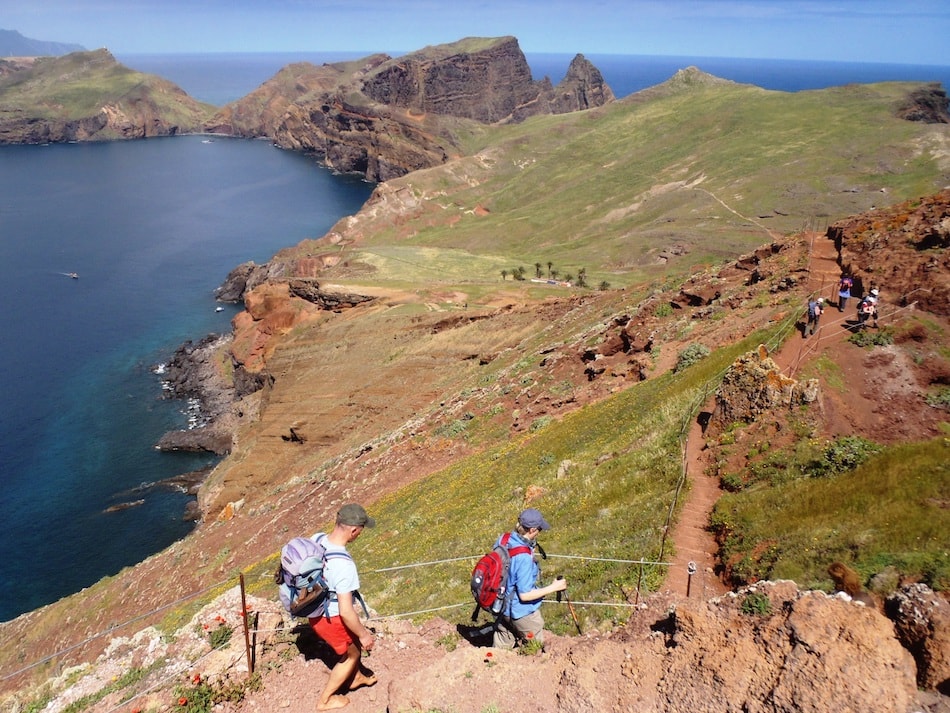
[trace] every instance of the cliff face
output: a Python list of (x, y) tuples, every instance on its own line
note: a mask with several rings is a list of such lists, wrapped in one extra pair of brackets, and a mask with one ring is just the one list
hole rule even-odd
[(384, 181), (420, 168), (438, 165), (457, 155), (452, 127), (459, 119), (487, 123), (519, 122), (533, 115), (563, 113), (601, 106), (615, 99), (599, 71), (580, 54), (574, 59), (564, 80), (555, 87), (547, 80), (533, 81), (529, 67), (515, 37), (507, 37), (494, 40), (467, 39), (453, 44), (427, 48), (396, 59), (375, 54), (360, 61), (317, 66), (302, 64), (287, 67), (251, 95), (222, 109), (205, 127), (211, 131), (249, 137), (270, 136), (280, 147), (314, 153), (336, 170), (361, 173), (372, 181)]
[(535, 81), (515, 38), (505, 38), (481, 50), (445, 52), (425, 50), (385, 64), (363, 82), (362, 92), (375, 101), (417, 112), (463, 117), (484, 123), (520, 121), (532, 115), (565, 113), (602, 105), (614, 99), (612, 92), (597, 69), (581, 55), (575, 57), (564, 80), (554, 88), (548, 80)]
[(37, 144), (57, 142), (106, 140), (168, 136), (199, 130), (211, 109), (191, 98), (181, 89), (167, 80), (133, 71), (119, 64), (107, 50), (80, 52), (57, 58), (39, 58), (33, 62), (6, 66), (6, 73), (0, 73), (0, 144)]

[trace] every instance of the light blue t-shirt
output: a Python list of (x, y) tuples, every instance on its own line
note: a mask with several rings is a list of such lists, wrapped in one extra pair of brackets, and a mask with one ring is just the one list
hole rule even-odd
[[(344, 546), (332, 544), (327, 538), (323, 542), (327, 556), (327, 560), (324, 570), (324, 575), (329, 589), (335, 593), (356, 592), (359, 588), (360, 584), (356, 565)], [(327, 605), (327, 613), (330, 617), (339, 615), (339, 605), (335, 595), (331, 597)], [(323, 536), (322, 533), (318, 533), (313, 539)], [(341, 553), (347, 556), (333, 556)]]
[[(514, 555), (511, 559), (509, 574), (509, 596), (504, 614), (512, 619), (518, 619), (540, 609), (544, 597), (523, 603), (517, 593), (526, 592), (536, 588), (540, 572), (540, 566), (535, 560), (533, 553), (536, 543), (523, 538), (516, 532), (512, 532), (508, 542), (509, 549), (519, 546), (527, 546), (532, 550), (532, 554), (524, 553)], [(496, 546), (500, 545), (501, 537), (496, 542)]]

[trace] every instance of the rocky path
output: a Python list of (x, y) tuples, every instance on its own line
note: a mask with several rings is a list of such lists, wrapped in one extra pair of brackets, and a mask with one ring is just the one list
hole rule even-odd
[[(681, 515), (671, 534), (675, 553), (662, 590), (683, 597), (707, 599), (725, 593), (728, 589), (715, 573), (717, 545), (707, 526), (712, 509), (722, 492), (717, 478), (707, 474), (701, 424), (697, 421), (692, 424), (688, 437), (685, 456), (687, 473), (690, 485)], [(837, 292), (836, 286), (840, 273), (834, 243), (822, 234), (814, 233), (809, 236), (811, 243), (809, 265), (809, 292), (822, 296), (830, 303), (821, 322), (819, 331), (807, 340), (793, 337), (785, 342), (780, 350), (772, 356), (785, 374), (793, 377), (801, 363), (832, 340), (841, 341), (846, 331), (842, 328), (846, 314), (840, 314), (834, 306)], [(703, 409), (710, 412), (714, 404), (710, 403)]]

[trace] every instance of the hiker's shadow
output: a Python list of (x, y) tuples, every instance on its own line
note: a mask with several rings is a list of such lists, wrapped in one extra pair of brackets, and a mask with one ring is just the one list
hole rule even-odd
[[(309, 625), (301, 624), (293, 628), (291, 632), (297, 635), (296, 646), (303, 655), (305, 660), (321, 660), (328, 669), (332, 669), (341, 659), (341, 655), (337, 654), (329, 645), (316, 635)], [(366, 666), (364, 660), (360, 659), (359, 670), (364, 676), (373, 676), (374, 672)]]
[(457, 632), (472, 645), (478, 647), (491, 647), (493, 644), (494, 623), (490, 623), (479, 626), (472, 626), (461, 624), (456, 625)]
[(295, 627), (292, 631), (297, 637), (295, 642), (298, 649), (304, 656), (305, 660), (320, 660), (331, 669), (339, 660), (340, 656), (334, 652), (328, 644), (315, 634), (310, 625), (302, 624)]

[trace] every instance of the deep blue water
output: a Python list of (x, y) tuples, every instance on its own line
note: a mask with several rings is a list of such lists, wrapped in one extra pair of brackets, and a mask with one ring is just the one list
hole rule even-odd
[[(182, 518), (188, 496), (161, 488), (133, 492), (133, 488), (210, 464), (210, 457), (157, 452), (152, 446), (165, 431), (188, 425), (182, 402), (162, 400), (160, 379), (152, 370), (186, 340), (228, 330), (235, 307), (216, 313), (213, 292), (233, 267), (247, 260), (265, 262), (280, 248), (323, 234), (341, 217), (359, 210), (373, 186), (352, 177), (334, 176), (312, 160), (259, 141), (217, 139), (210, 144), (195, 136), (104, 144), (0, 147), (0, 302), (4, 310), (0, 387), (0, 512), (6, 535), (0, 539), (0, 621), (88, 585), (160, 550), (192, 529)], [(106, 514), (109, 506), (145, 498), (143, 506)]]
[[(600, 71), (618, 98), (665, 81), (679, 70), (691, 66), (722, 78), (778, 91), (797, 91), (849, 84), (888, 81), (913, 81), (940, 82), (950, 92), (950, 66), (870, 63), (704, 57), (584, 54)], [(371, 52), (327, 53), (258, 53), (236, 54), (126, 55), (116, 57), (120, 62), (136, 70), (157, 74), (174, 82), (195, 98), (216, 105), (222, 105), (246, 95), (291, 62), (307, 61), (316, 64), (362, 58)], [(535, 79), (547, 76), (556, 84), (562, 80), (574, 55), (564, 54), (525, 54)], [(393, 57), (404, 53), (389, 52)]]
[[(0, 540), (0, 621), (78, 590), (160, 550), (192, 529), (181, 517), (188, 497), (178, 492), (136, 488), (210, 463), (207, 457), (157, 453), (152, 446), (165, 431), (186, 426), (183, 404), (161, 400), (160, 380), (151, 370), (184, 341), (227, 330), (234, 307), (217, 314), (212, 292), (233, 267), (247, 260), (266, 261), (280, 248), (325, 233), (339, 217), (357, 211), (372, 187), (351, 177), (333, 176), (304, 157), (275, 149), (265, 142), (183, 137), (107, 144), (0, 148), (0, 298), (5, 317), (0, 364), (0, 512), (7, 535)], [(709, 58), (588, 55), (619, 98), (664, 81), (688, 65), (727, 79), (785, 92), (891, 80), (950, 82), (950, 67)], [(244, 96), (292, 61), (333, 62), (367, 56), (369, 52), (317, 54), (131, 55), (117, 58), (131, 68), (162, 75), (201, 101), (221, 105)], [(572, 55), (526, 55), (534, 76), (562, 80)], [(143, 506), (104, 514), (110, 505), (145, 498)], [(39, 568), (45, 573), (40, 587), (26, 574)]]

